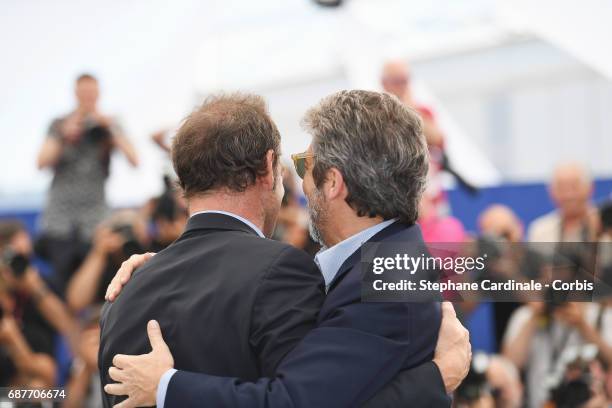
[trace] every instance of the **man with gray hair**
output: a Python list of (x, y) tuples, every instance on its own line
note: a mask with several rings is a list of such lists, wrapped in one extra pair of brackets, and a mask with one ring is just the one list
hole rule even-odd
[[(154, 351), (140, 356), (114, 356), (111, 377), (119, 383), (105, 386), (108, 393), (130, 396), (120, 407), (138, 406), (138, 395), (145, 390), (157, 390), (157, 406), (174, 407), (227, 406), (272, 407), (343, 407), (362, 406), (387, 384), (392, 383), (383, 390), (388, 407), (407, 402), (401, 396), (403, 391), (416, 381), (415, 376), (395, 376), (401, 372), (418, 366), (422, 369), (416, 376), (427, 378), (422, 389), (413, 394), (431, 395), (431, 389), (445, 388), (452, 391), (467, 372), (467, 365), (444, 386), (437, 370), (446, 371), (437, 351), (451, 350), (462, 361), (468, 361), (470, 352), (465, 329), (447, 344), (436, 347), (438, 331), (448, 323), (442, 316), (439, 304), (434, 302), (410, 303), (361, 302), (362, 278), (361, 245), (369, 242), (392, 243), (423, 242), (416, 222), (420, 195), (424, 188), (427, 171), (428, 156), (420, 119), (416, 113), (388, 94), (365, 91), (342, 91), (325, 98), (305, 115), (304, 125), (314, 138), (307, 151), (292, 156), (297, 173), (304, 180), (303, 187), (309, 202), (312, 236), (325, 247), (315, 258), (323, 276), (327, 295), (318, 315), (316, 327), (306, 335), (296, 347), (285, 355), (271, 378), (260, 378), (256, 382), (173, 369), (173, 360), (157, 326), (148, 331)], [(421, 400), (416, 396), (410, 402), (417, 406), (449, 406), (448, 398)], [(122, 287), (118, 285), (110, 287), (113, 294)], [(129, 275), (118, 277), (119, 281), (127, 281)], [(463, 346), (458, 350), (453, 343), (459, 343)]]
[(598, 216), (596, 208), (591, 204), (593, 189), (593, 182), (588, 171), (582, 164), (574, 162), (567, 162), (558, 165), (554, 170), (549, 187), (549, 194), (556, 207), (555, 211), (542, 216), (532, 222), (528, 231), (528, 241), (533, 242), (585, 242), (595, 240), (598, 225)]

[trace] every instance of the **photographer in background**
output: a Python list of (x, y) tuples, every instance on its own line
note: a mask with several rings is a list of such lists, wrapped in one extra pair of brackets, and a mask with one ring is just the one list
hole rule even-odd
[[(594, 296), (601, 302), (565, 302), (568, 293), (551, 291), (547, 302), (530, 302), (516, 310), (510, 319), (503, 342), (503, 354), (525, 372), (528, 407), (540, 407), (547, 399), (551, 390), (547, 385), (547, 380), (564, 364), (561, 357), (566, 350), (595, 345), (601, 358), (607, 365), (612, 364), (612, 311), (609, 305), (609, 293), (603, 293), (600, 297)], [(585, 168), (575, 163), (569, 163), (556, 167), (550, 186), (550, 194), (558, 210), (535, 220), (530, 227), (529, 242), (551, 242), (551, 245), (533, 245), (532, 247), (552, 261), (551, 276), (568, 281), (590, 271), (597, 273), (602, 268), (593, 264), (593, 243), (597, 240), (599, 221), (596, 209), (591, 203), (592, 182)]]
[(24, 336), (16, 320), (12, 315), (13, 300), (0, 281), (0, 387), (18, 386), (41, 387), (50, 387), (54, 385), (55, 381), (56, 364), (52, 357), (46, 353), (34, 352)]
[(612, 197), (601, 204), (599, 211), (600, 222), (601, 226), (600, 235), (600, 242), (612, 242)]
[(40, 352), (52, 356), (54, 351), (56, 331), (65, 336), (73, 353), (78, 352), (78, 339), (79, 327), (60, 298), (51, 291), (36, 269), (31, 263), (32, 251), (32, 245), (31, 240), (24, 226), (18, 221), (1, 221), (0, 226), (0, 278), (11, 313), (18, 323), (23, 334), (32, 349), (36, 352)]
[(148, 246), (146, 230), (146, 224), (142, 218), (137, 212), (129, 210), (123, 210), (115, 213), (97, 228), (92, 246), (84, 261), (70, 281), (67, 288), (66, 295), (67, 302), (70, 309), (77, 313), (82, 311), (90, 306), (103, 303), (106, 288), (114, 276), (116, 271), (124, 261), (134, 254), (143, 253)]
[(56, 364), (53, 358), (56, 330), (67, 337), (73, 352), (77, 352), (78, 336), (78, 327), (59, 298), (50, 291), (30, 261), (32, 253), (32, 244), (29, 236), (23, 225), (18, 221), (1, 221), (0, 226), (0, 375), (3, 385), (17, 385), (35, 387), (50, 387), (55, 385)]
[(528, 232), (528, 241), (533, 242), (591, 242), (596, 241), (599, 227), (599, 214), (591, 202), (593, 190), (593, 182), (589, 173), (585, 167), (577, 163), (570, 162), (559, 165), (555, 169), (549, 187), (549, 194), (555, 205), (556, 210), (538, 218), (531, 223)]
[(0, 364), (0, 387), (17, 386), (23, 385), (30, 386), (50, 387), (54, 384), (55, 378), (56, 365), (48, 350), (40, 351), (47, 348), (43, 345), (35, 352), (26, 339), (18, 321), (15, 317), (17, 304), (17, 300), (15, 296), (15, 274), (22, 275), (27, 267), (24, 257), (17, 254), (17, 250), (28, 250), (28, 243), (19, 232), (18, 223), (4, 222), (0, 224)]
[(106, 217), (108, 212), (105, 195), (105, 182), (109, 174), (111, 154), (115, 148), (119, 149), (134, 167), (139, 163), (135, 150), (115, 120), (101, 113), (98, 109), (99, 87), (97, 79), (89, 74), (82, 74), (76, 80), (75, 93), (77, 105), (74, 111), (52, 121), (47, 136), (38, 155), (38, 168), (52, 168), (53, 178), (41, 222), (43, 236), (40, 247), (41, 256), (49, 260), (54, 270), (53, 282), (59, 293), (63, 295), (66, 283), (82, 260), (83, 254), (92, 238), (96, 225)]
[(63, 404), (63, 408), (78, 408), (82, 407), (93, 408), (102, 408), (102, 400), (100, 384), (100, 380), (98, 372), (98, 357), (100, 333), (99, 322), (99, 315), (100, 309), (93, 311), (87, 319), (83, 321), (83, 330), (80, 335), (79, 352), (78, 357), (73, 362), (70, 379), (66, 385), (66, 399)]
[(599, 283), (596, 288), (595, 297), (612, 297), (612, 199), (608, 199), (601, 204), (599, 210), (600, 221), (601, 227), (598, 242), (598, 273)]
[(522, 406), (522, 386), (519, 373), (512, 363), (498, 355), (488, 355), (482, 352), (476, 352), (473, 356), (468, 374), (454, 393), (453, 408), (517, 408)]
[(298, 186), (292, 170), (284, 164), (282, 166), (282, 176), (284, 192), (278, 217), (272, 239), (287, 243), (295, 247), (303, 250), (313, 256), (320, 250), (320, 245), (311, 239), (308, 227), (308, 214), (305, 208), (299, 204)]
[(384, 91), (395, 96), (403, 103), (416, 111), (422, 119), (423, 129), (430, 155), (430, 161), (428, 175), (428, 193), (430, 202), (437, 215), (444, 216), (450, 213), (448, 199), (444, 191), (441, 174), (445, 162), (449, 164), (444, 149), (444, 135), (438, 124), (433, 109), (417, 102), (412, 91), (412, 81), (410, 69), (407, 63), (402, 60), (389, 60), (383, 66), (381, 76), (381, 84)]
[(0, 268), (2, 268), (2, 278), (6, 292), (5, 296), (10, 307), (10, 314), (18, 318), (21, 330), (35, 351), (44, 353), (50, 356), (53, 355), (55, 331), (39, 312), (36, 306), (37, 300), (44, 296), (44, 288), (39, 294), (31, 283), (37, 278), (32, 277), (33, 273), (30, 261), (32, 246), (28, 233), (19, 221), (2, 221), (0, 225)]
[[(523, 243), (523, 225), (516, 213), (510, 207), (500, 204), (494, 204), (487, 207), (478, 217), (479, 235), (476, 242), (479, 253), (487, 255), (486, 266), (487, 273), (482, 278), (490, 279), (497, 282), (502, 282), (512, 279), (519, 281), (525, 281), (529, 279), (541, 280), (542, 276), (545, 272), (548, 265), (545, 258), (539, 253)], [(515, 310), (521, 305), (520, 301), (529, 299), (529, 294), (521, 291), (506, 291), (495, 298), (504, 301), (493, 302), (491, 306), (494, 314), (494, 321), (495, 337), (497, 349), (501, 350), (501, 342), (510, 318)]]
[(541, 407), (548, 397), (550, 390), (547, 386), (547, 381), (563, 362), (561, 357), (567, 349), (583, 347), (590, 344), (595, 345), (606, 364), (612, 363), (612, 310), (606, 303), (586, 302), (570, 302), (558, 304), (539, 302), (530, 302), (516, 310), (510, 320), (503, 342), (503, 355), (525, 373), (528, 407)]
[(568, 348), (560, 358), (561, 362), (557, 372), (552, 375), (551, 381), (553, 388), (546, 408), (608, 408), (611, 402), (608, 384), (610, 376), (609, 365), (602, 357), (596, 346), (591, 345), (577, 348)]
[[(150, 219), (152, 226), (151, 236), (152, 240), (150, 248), (151, 252), (159, 252), (176, 240), (183, 232), (188, 219), (188, 214), (187, 209), (179, 191), (173, 187), (173, 182), (169, 176), (164, 176), (165, 191), (158, 197), (150, 201), (150, 205), (145, 207), (146, 216)], [(148, 212), (146, 208), (149, 207)]]

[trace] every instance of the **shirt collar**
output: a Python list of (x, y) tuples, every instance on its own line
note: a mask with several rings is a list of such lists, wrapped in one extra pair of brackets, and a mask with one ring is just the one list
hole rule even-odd
[(201, 214), (209, 213), (213, 213), (226, 215), (234, 218), (244, 223), (254, 230), (260, 237), (265, 238), (263, 233), (257, 226), (247, 219), (236, 214), (230, 212), (217, 210), (207, 210), (205, 211), (200, 211), (193, 214), (190, 217)]
[(315, 261), (319, 267), (324, 278), (327, 290), (343, 263), (367, 241), (379, 232), (388, 226), (394, 223), (398, 219), (390, 219), (370, 227), (359, 232), (329, 248), (323, 248), (315, 255)]

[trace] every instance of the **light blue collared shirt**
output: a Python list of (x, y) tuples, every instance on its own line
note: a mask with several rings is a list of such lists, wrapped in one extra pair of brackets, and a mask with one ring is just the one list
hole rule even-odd
[[(156, 395), (157, 408), (163, 408), (164, 406), (165, 398), (170, 380), (177, 370), (173, 368), (165, 372), (160, 379)], [(260, 237), (265, 238), (264, 234), (257, 226), (247, 219), (236, 214), (226, 211), (209, 210), (205, 211), (202, 211), (192, 214), (191, 217), (200, 214), (210, 213), (214, 213), (226, 215), (237, 219), (244, 223), (254, 230)]]
[(315, 255), (315, 261), (319, 267), (323, 276), (327, 290), (344, 262), (367, 241), (379, 232), (396, 221), (396, 219), (390, 219), (363, 230), (329, 248), (323, 248)]
[[(327, 291), (342, 264), (367, 241), (379, 232), (396, 221), (398, 219), (391, 219), (380, 223), (361, 231), (354, 235), (329, 248), (325, 248), (319, 251), (315, 257), (315, 261), (323, 275)], [(158, 386), (156, 397), (157, 408), (163, 408), (168, 386), (172, 376), (178, 371), (173, 368), (165, 372), (160, 379)], [(203, 211), (193, 214), (192, 216), (203, 213), (218, 213), (227, 215), (239, 219), (252, 228), (262, 237), (264, 236), (260, 229), (249, 221), (235, 214), (223, 211)]]

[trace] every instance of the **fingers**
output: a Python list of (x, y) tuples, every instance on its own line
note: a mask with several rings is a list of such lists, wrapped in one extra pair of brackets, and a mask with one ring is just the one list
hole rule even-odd
[(451, 318), (456, 317), (456, 313), (454, 308), (451, 302), (447, 301), (443, 301), (441, 306), (442, 310), (442, 314), (443, 318)]
[(120, 354), (118, 354), (113, 357), (112, 364), (116, 367), (122, 369), (127, 367), (128, 361), (130, 357), (131, 356)]
[(122, 264), (116, 275), (120, 284), (125, 284), (130, 279), (131, 275), (136, 268), (142, 264), (139, 262), (141, 255), (136, 254), (131, 256), (125, 261)]
[(119, 279), (121, 284), (123, 285), (128, 282), (134, 270), (145, 264), (155, 253), (145, 253), (143, 254), (136, 254), (131, 256), (128, 260), (124, 262), (118, 273)]
[(467, 344), (469, 359), (471, 362), (472, 354), (472, 348), (470, 338), (470, 334), (468, 330), (466, 329), (465, 329), (467, 340)]
[(465, 343), (466, 347), (466, 352), (467, 360), (465, 364), (463, 375), (463, 379), (468, 373), (471, 365), (472, 357), (472, 349), (470, 339), (470, 335), (469, 330), (467, 330), (462, 324), (461, 326), (463, 330), (463, 339)]
[(127, 377), (123, 371), (113, 366), (114, 367), (110, 367), (108, 371), (110, 378), (114, 380), (114, 381), (121, 382), (126, 381)]
[(105, 300), (110, 301), (114, 301), (121, 291), (122, 285), (119, 278), (119, 274), (121, 273), (121, 269), (120, 269), (112, 280), (107, 289), (106, 295), (105, 296)]
[(138, 406), (131, 398), (128, 398), (120, 403), (113, 406), (113, 408), (134, 408)]
[(151, 346), (154, 351), (159, 350), (169, 350), (167, 345), (164, 341), (159, 323), (155, 320), (150, 320), (147, 325), (147, 332)]
[(120, 396), (121, 395), (128, 395), (128, 389), (126, 385), (121, 383), (114, 383), (112, 384), (108, 384), (104, 386), (104, 391), (108, 394)]
[(115, 288), (116, 284), (114, 278), (109, 285), (106, 292), (105, 296), (105, 300), (108, 301), (113, 302), (118, 294), (119, 291)]

